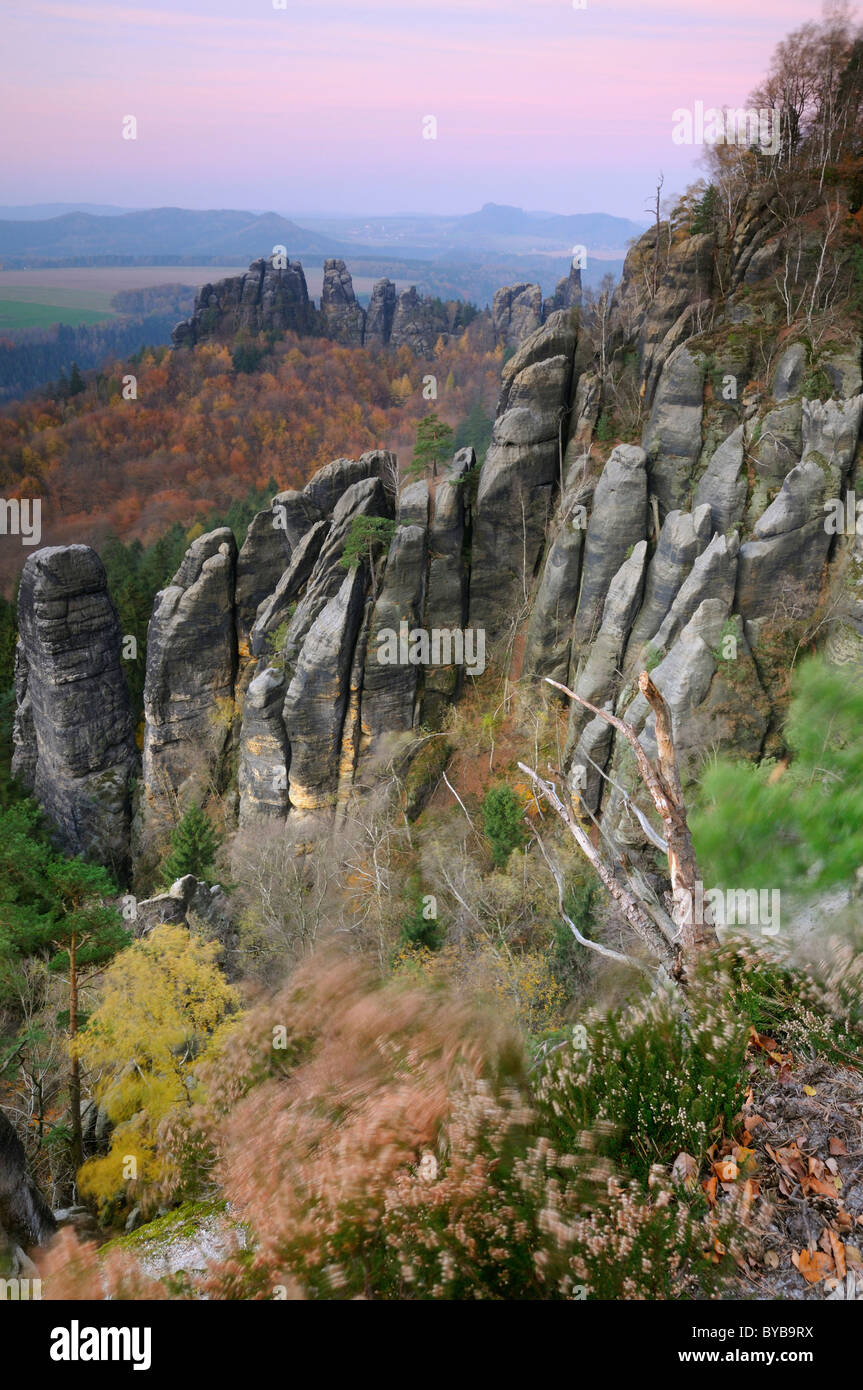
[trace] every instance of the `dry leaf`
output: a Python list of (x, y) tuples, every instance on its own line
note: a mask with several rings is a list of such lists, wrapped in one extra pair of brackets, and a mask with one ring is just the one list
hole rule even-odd
[(804, 1249), (797, 1255), (792, 1253), (792, 1262), (808, 1283), (816, 1283), (834, 1273), (834, 1261), (830, 1256), (820, 1251), (810, 1252)]
[(674, 1183), (683, 1185), (690, 1191), (694, 1189), (698, 1179), (699, 1165), (696, 1159), (691, 1155), (685, 1152), (681, 1152), (674, 1161), (671, 1171), (671, 1178)]

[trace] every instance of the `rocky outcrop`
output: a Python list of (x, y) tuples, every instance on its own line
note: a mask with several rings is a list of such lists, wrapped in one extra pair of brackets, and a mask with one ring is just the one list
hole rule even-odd
[[(428, 632), (465, 629), (468, 616), (468, 581), (467, 552), (470, 546), (472, 519), (466, 495), (476, 463), (474, 448), (466, 448), (458, 451), (436, 488), (429, 540), (429, 557), (425, 612), (425, 626)], [(433, 729), (440, 727), (448, 709), (458, 696), (463, 677), (463, 668), (455, 664), (443, 664), (425, 669), (422, 694), (422, 721)]]
[(572, 636), (572, 663), (576, 665), (598, 631), (604, 602), (612, 579), (635, 546), (645, 537), (647, 518), (647, 486), (644, 451), (637, 446), (621, 445), (612, 452), (596, 486), (590, 518), (587, 525), (581, 583)]
[(25, 1150), (14, 1128), (4, 1112), (0, 1109), (0, 1278), (17, 1277), (25, 1267), (23, 1253), (28, 1249), (46, 1243), (56, 1230), (56, 1221), (48, 1204), (28, 1171)]
[(220, 884), (212, 885), (189, 874), (175, 881), (166, 892), (138, 902), (135, 923), (135, 935), (140, 938), (147, 935), (161, 924), (181, 925), (205, 935), (206, 939), (216, 941), (222, 947), (221, 964), (230, 979), (236, 976), (235, 952), (239, 941), (231, 901)]
[(714, 535), (707, 547), (695, 560), (660, 625), (651, 636), (650, 643), (655, 653), (666, 653), (682, 629), (691, 619), (707, 597), (718, 599), (726, 612), (730, 611), (734, 595), (738, 566), (739, 538), (732, 532), (729, 536)]
[(522, 283), (499, 289), (493, 297), (492, 310), (492, 327), (496, 342), (506, 347), (517, 348), (540, 327), (543, 319), (543, 307), (540, 286), (536, 284)]
[(325, 605), (311, 624), (296, 663), (296, 668), (285, 698), (283, 716), (291, 753), (289, 776), (289, 795), (291, 806), (300, 812), (320, 812), (334, 805), (339, 783), (342, 732), (348, 701), (353, 653), (363, 611), (366, 583), (363, 567), (355, 567), (345, 575), (337, 592)]
[(286, 687), (284, 670), (268, 666), (249, 683), (243, 704), (238, 780), (240, 829), (260, 820), (284, 821), (288, 810), (288, 772), (290, 752), (282, 715)]
[(568, 275), (558, 282), (554, 294), (543, 302), (543, 321), (553, 313), (560, 310), (571, 310), (581, 308), (582, 291), (581, 270), (572, 262)]
[(812, 460), (821, 466), (827, 477), (827, 496), (838, 497), (844, 486), (857, 445), (863, 411), (863, 395), (858, 395), (851, 399), (843, 401), (828, 400), (824, 401), (802, 399), (802, 464)]
[[(652, 405), (659, 375), (672, 352), (698, 330), (699, 313), (709, 309), (713, 282), (714, 243), (711, 234), (693, 235), (669, 246), (661, 244), (669, 233), (664, 225), (659, 232), (654, 227), (647, 231), (626, 257), (622, 279), (613, 296), (609, 322), (609, 347), (612, 352), (633, 348), (637, 354), (639, 390), (647, 406)], [(651, 292), (645, 303), (645, 278), (651, 284)], [(654, 277), (657, 290), (653, 294)]]
[(292, 673), (309, 630), (321, 612), (342, 586), (345, 570), (341, 562), (346, 542), (354, 519), (361, 516), (391, 518), (392, 503), (379, 478), (371, 477), (350, 486), (335, 506), (331, 523), (304, 591), (289, 622), (284, 649), (284, 658), (287, 670)]
[(329, 522), (322, 520), (314, 524), (297, 545), (291, 557), (291, 561), (269, 598), (264, 599), (259, 606), (251, 632), (250, 643), (252, 653), (256, 658), (264, 654), (267, 640), (273, 637), (281, 625), (288, 622), (293, 615), (298, 599), (315, 567), (323, 544), (331, 530)]
[(643, 601), (631, 631), (624, 666), (625, 673), (630, 675), (634, 667), (645, 662), (644, 646), (658, 631), (673, 605), (697, 558), (706, 547), (712, 530), (710, 509), (707, 505), (696, 508), (694, 513), (670, 512), (664, 522), (656, 549), (647, 569)]
[(395, 283), (385, 277), (374, 284), (365, 320), (364, 343), (368, 345), (379, 345), (384, 347), (390, 344), (397, 297), (397, 289)]
[(197, 294), (191, 319), (178, 324), (171, 335), (174, 347), (189, 347), (212, 338), (232, 336), (241, 330), (255, 336), (259, 332), (282, 333), (292, 331), (301, 334), (313, 332), (319, 325), (319, 318), (310, 299), (302, 265), (288, 261), (282, 269), (277, 256), (253, 261), (245, 274), (202, 286)]
[(303, 495), (320, 516), (330, 516), (343, 496), (354, 484), (369, 478), (385, 478), (394, 476), (395, 456), (388, 451), (376, 450), (361, 455), (359, 459), (339, 458), (318, 470), (303, 490)]
[(127, 687), (122, 668), (120, 623), (108, 592), (104, 567), (95, 552), (85, 545), (43, 548), (28, 557), (22, 573), (18, 605), (19, 644), (16, 672), (17, 712), (12, 770), (43, 807), (63, 848), (71, 854), (81, 854), (122, 871), (128, 859), (130, 816), (130, 782), (137, 764)]
[[(602, 621), (595, 640), (577, 672), (573, 688), (578, 695), (599, 707), (613, 707), (625, 645), (640, 601), (648, 543), (642, 539), (611, 580), (602, 613)], [(601, 790), (599, 767), (605, 766), (596, 753), (611, 746), (610, 727), (606, 738), (597, 740), (601, 730), (594, 728), (582, 744), (581, 738), (589, 719), (589, 713), (575, 702), (570, 702), (567, 750), (575, 749), (572, 758), (573, 765), (584, 767), (584, 776), (579, 778), (582, 800), (594, 810), (598, 804)]]
[(349, 346), (361, 346), (364, 338), (365, 314), (356, 299), (351, 276), (343, 260), (337, 259), (324, 260), (321, 305), (324, 333), (336, 341)]
[(235, 598), (238, 630), (242, 640), (246, 640), (252, 628), (259, 605), (271, 594), (290, 563), (292, 548), (286, 528), (279, 524), (280, 517), (272, 508), (257, 513), (249, 526), (237, 559)]
[(419, 357), (432, 357), (438, 338), (451, 330), (451, 321), (446, 306), (433, 300), (424, 300), (418, 293), (415, 287), (411, 286), (398, 295), (395, 306), (390, 336), (390, 345), (395, 348), (406, 346)]
[(407, 634), (422, 625), (425, 595), (428, 533), (426, 526), (410, 524), (397, 527), (389, 552), (380, 594), (374, 606), (366, 655), (361, 710), (363, 732), (371, 737), (390, 732), (403, 732), (413, 727), (419, 676), (419, 664), (403, 659), (399, 638), (404, 623)]
[(702, 447), (701, 429), (703, 388), (705, 371), (703, 359), (693, 356), (686, 346), (681, 346), (668, 358), (661, 372), (649, 420), (642, 439), (649, 466), (650, 490), (658, 499), (661, 520), (671, 510), (685, 507), (688, 500), (693, 469)]
[(485, 629), (487, 642), (495, 643), (526, 599), (543, 548), (546, 526), (552, 511), (553, 494), (560, 480), (561, 457), (571, 399), (572, 367), (577, 335), (567, 311), (555, 313), (507, 362), (502, 372), (502, 391), (491, 442), (480, 476), (476, 509), (471, 580), (471, 622)]
[(182, 791), (187, 783), (197, 794), (217, 766), (227, 744), (233, 715), (234, 686), (237, 669), (237, 642), (234, 607), (236, 544), (231, 529), (222, 528), (197, 538), (191, 545), (170, 586), (158, 593), (148, 630), (147, 668), (144, 693), (145, 725), (143, 760), (145, 815), (156, 823), (166, 818), (173, 790)]
[(564, 683), (568, 677), (573, 615), (577, 605), (585, 531), (580, 522), (565, 519), (549, 543), (528, 627), (522, 669), (522, 680), (550, 678)]
[(724, 533), (741, 521), (744, 515), (747, 493), (747, 480), (743, 467), (744, 457), (743, 426), (741, 425), (721, 443), (712, 456), (695, 490), (694, 504), (696, 509), (703, 506), (708, 506), (713, 531)]
[(828, 482), (822, 468), (811, 458), (789, 472), (779, 494), (755, 524), (753, 539), (741, 545), (735, 606), (747, 622), (747, 634), (760, 632), (765, 621), (785, 624), (813, 612), (820, 597), (822, 572), (830, 542), (826, 527), (823, 506)]

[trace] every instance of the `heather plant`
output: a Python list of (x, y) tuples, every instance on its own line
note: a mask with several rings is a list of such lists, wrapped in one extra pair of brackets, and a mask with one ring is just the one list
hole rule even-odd
[(602, 1149), (635, 1177), (645, 1182), (654, 1163), (671, 1163), (681, 1150), (699, 1158), (719, 1132), (729, 1133), (744, 1094), (743, 1065), (747, 1043), (747, 1024), (735, 1011), (729, 989), (718, 988), (716, 976), (712, 981), (701, 981), (690, 990), (684, 1003), (671, 995), (656, 997), (639, 1007), (613, 1011), (586, 1024), (587, 1047), (580, 1038), (555, 1052), (541, 1081), (538, 1094), (557, 1142), (566, 1147), (585, 1129), (602, 1134)]
[(355, 961), (303, 966), (286, 989), (242, 1020), (208, 1070), (209, 1100), (198, 1118), (219, 1152), (218, 1172), (231, 1207), (255, 1233), (254, 1251), (213, 1268), (205, 1292), (218, 1297), (273, 1297), (277, 1289), (316, 1298), (484, 1298), (667, 1297), (687, 1263), (705, 1243), (705, 1229), (665, 1183), (648, 1192), (616, 1177), (611, 1162), (594, 1151), (590, 1136), (570, 1134), (566, 1146), (552, 1139), (529, 1088), (525, 1057), (517, 1037), (493, 1015), (415, 982), (376, 984)]

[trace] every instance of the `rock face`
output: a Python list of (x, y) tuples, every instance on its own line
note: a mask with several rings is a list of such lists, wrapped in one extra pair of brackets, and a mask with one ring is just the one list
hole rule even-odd
[(341, 560), (354, 518), (365, 517), (391, 518), (392, 502), (378, 477), (370, 477), (354, 484), (342, 495), (334, 509), (331, 523), (304, 591), (289, 622), (284, 649), (286, 668), (292, 674), (312, 624), (342, 585), (345, 573)]
[(280, 333), (291, 331), (302, 334), (312, 332), (319, 326), (319, 320), (309, 296), (302, 265), (288, 261), (284, 268), (278, 268), (278, 257), (253, 261), (245, 274), (202, 286), (197, 294), (191, 319), (177, 325), (171, 336), (175, 347), (187, 347), (211, 338), (229, 336), (243, 329), (251, 335), (269, 331)]
[(121, 665), (121, 632), (117, 614), (107, 590), (104, 567), (93, 549), (80, 545), (44, 548), (29, 556), (23, 569), (18, 604), (19, 641), (16, 677), (18, 710), (14, 739), (13, 771), (42, 805), (66, 852), (81, 854), (122, 871), (128, 859), (130, 815), (129, 785), (137, 762), (126, 682)]
[(556, 312), (507, 362), (502, 372), (502, 391), (491, 442), (480, 476), (476, 512), (471, 580), (471, 614), (473, 623), (485, 629), (488, 640), (495, 642), (528, 595), (544, 542), (546, 525), (552, 510), (552, 494), (560, 476), (562, 444), (570, 405), (576, 334), (567, 311)]
[[(240, 330), (253, 337), (262, 332), (280, 334), (287, 332), (328, 337), (347, 346), (408, 347), (419, 356), (430, 358), (441, 335), (461, 334), (467, 321), (461, 300), (442, 303), (438, 298), (421, 296), (413, 286), (399, 293), (395, 284), (386, 277), (375, 284), (367, 312), (356, 299), (351, 276), (343, 260), (333, 258), (325, 260), (320, 309), (310, 300), (302, 265), (272, 256), (253, 262), (246, 273), (201, 287), (197, 294), (191, 318), (178, 324), (171, 335), (174, 347), (183, 348), (211, 340), (230, 340)], [(491, 322), (487, 311), (481, 318)]]
[(398, 649), (398, 635), (404, 622), (409, 631), (422, 625), (425, 598), (428, 530), (425, 525), (408, 524), (397, 528), (390, 548), (380, 594), (374, 606), (366, 655), (361, 709), (363, 732), (371, 737), (388, 732), (403, 732), (413, 726), (419, 674), (418, 665), (401, 661)]
[(348, 345), (361, 346), (364, 338), (365, 314), (355, 297), (352, 279), (343, 260), (327, 258), (324, 262), (324, 270), (321, 303), (321, 313), (326, 334), (338, 342)]
[[(504, 365), (491, 443), (477, 480), (473, 451), (462, 450), (435, 480), (398, 487), (396, 459), (382, 451), (332, 461), (299, 490), (281, 491), (252, 522), (239, 555), (227, 529), (198, 538), (153, 609), (145, 696), (144, 811), (154, 816), (215, 781), (229, 803), (235, 761), (239, 825), (311, 832), (345, 812), (352, 787), (373, 785), (383, 763), (425, 742), (413, 729), (442, 730), (465, 675), (494, 660), (529, 702), (549, 694), (542, 677), (566, 682), (598, 708), (628, 718), (651, 750), (656, 731), (636, 679), (647, 668), (670, 704), (683, 779), (695, 778), (706, 751), (730, 749), (754, 759), (775, 748), (784, 713), (783, 644), (823, 642), (830, 656), (863, 676), (862, 538), (828, 527), (824, 508), (863, 493), (859, 469), (863, 406), (860, 338), (849, 331), (842, 342), (786, 344), (762, 307), (784, 257), (768, 197), (753, 196), (742, 212), (715, 291), (713, 236), (649, 231), (630, 252), (598, 345), (596, 315), (579, 324), (580, 277), (574, 269), (543, 304), (536, 285), (500, 291), (480, 337), (515, 350)], [(118, 654), (119, 636), (98, 560), (82, 546), (33, 555), (25, 568), (16, 681), (15, 767), (67, 836), (121, 845), (128, 828), (124, 797), (134, 759)], [(426, 358), (470, 316), (380, 280), (364, 317), (343, 261), (326, 262), (321, 310), (309, 303), (301, 270), (256, 263), (247, 275), (204, 290), (182, 341), (281, 324), (382, 350), (407, 345)], [(604, 720), (575, 705), (569, 714), (562, 772), (584, 807), (603, 816), (603, 832), (639, 855), (646, 841), (631, 801), (637, 793), (626, 746)], [(373, 563), (342, 564), (347, 537), (363, 518), (380, 522), (385, 542)], [(85, 713), (71, 720), (66, 690), (80, 679)], [(101, 776), (118, 789), (117, 804), (91, 792)], [(467, 635), (483, 639), (483, 657), (467, 657)], [(152, 911), (180, 911), (170, 893)]]
[(779, 494), (754, 526), (754, 539), (741, 546), (735, 605), (749, 624), (761, 620), (785, 622), (813, 612), (820, 596), (822, 571), (831, 539), (826, 530), (823, 506), (826, 488), (825, 472), (810, 458), (790, 471)]
[(576, 661), (590, 644), (599, 628), (603, 605), (612, 579), (632, 549), (645, 536), (647, 517), (647, 486), (644, 451), (638, 447), (623, 445), (613, 451), (597, 483), (586, 534), (582, 579), (573, 627), (573, 657)]
[(542, 311), (543, 307), (540, 286), (522, 283), (501, 289), (494, 294), (492, 309), (492, 326), (496, 342), (501, 343), (506, 347), (516, 348), (541, 326), (543, 316)]
[(649, 463), (651, 491), (658, 499), (661, 518), (670, 510), (684, 506), (688, 498), (693, 468), (702, 448), (701, 422), (704, 375), (704, 362), (693, 356), (686, 346), (681, 346), (669, 358), (662, 369), (644, 441)]
[(198, 788), (217, 766), (226, 746), (231, 720), (237, 664), (237, 643), (234, 602), (236, 543), (231, 529), (223, 528), (199, 537), (190, 547), (170, 586), (158, 593), (149, 626), (144, 705), (146, 722), (143, 755), (143, 777), (147, 815), (154, 820), (166, 819), (172, 790), (182, 789), (187, 782)]
[(395, 283), (385, 278), (376, 282), (373, 288), (368, 309), (366, 313), (364, 343), (371, 345), (386, 346), (390, 343), (397, 298), (397, 289)]
[(352, 658), (363, 610), (366, 580), (362, 567), (357, 567), (346, 574), (336, 594), (328, 601), (310, 627), (297, 661), (296, 669), (285, 698), (283, 716), (291, 751), (289, 790), (291, 806), (302, 812), (322, 811), (332, 805), (338, 789), (340, 768), (342, 731), (348, 702)]
[(408, 346), (417, 356), (428, 357), (432, 355), (437, 341), (441, 335), (450, 331), (450, 319), (445, 307), (430, 301), (424, 301), (419, 295), (415, 287), (410, 287), (399, 294), (396, 301), (390, 336), (390, 344), (394, 347)]
[(271, 819), (284, 821), (288, 810), (288, 771), (290, 752), (282, 716), (282, 710), (286, 691), (284, 671), (269, 666), (252, 680), (246, 692), (243, 709), (238, 787), (240, 800), (239, 823), (241, 829), (254, 820)]
[[(429, 559), (426, 595), (425, 626), (428, 631), (465, 629), (468, 618), (468, 575), (466, 555), (471, 543), (472, 517), (466, 493), (477, 462), (474, 449), (459, 450), (436, 488), (429, 540)], [(443, 664), (425, 669), (422, 696), (422, 720), (432, 728), (439, 728), (449, 707), (458, 696), (463, 676), (463, 668), (455, 664)]]
[(553, 295), (545, 300), (543, 304), (543, 321), (552, 313), (561, 310), (571, 310), (580, 308), (582, 297), (581, 271), (573, 262), (568, 275), (559, 282)]
[(29, 1248), (46, 1243), (56, 1230), (56, 1222), (51, 1209), (27, 1170), (25, 1150), (6, 1114), (0, 1109), (0, 1278), (17, 1276), (22, 1267), (21, 1253)]
[(238, 631), (246, 639), (254, 623), (258, 607), (273, 591), (290, 563), (292, 548), (285, 526), (279, 525), (280, 515), (271, 508), (258, 513), (250, 524), (237, 559), (235, 596)]

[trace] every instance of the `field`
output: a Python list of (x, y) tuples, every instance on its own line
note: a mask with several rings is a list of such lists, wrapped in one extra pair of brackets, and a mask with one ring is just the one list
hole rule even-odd
[[(110, 301), (118, 291), (172, 284), (198, 286), (242, 273), (243, 266), (163, 266), (123, 267), (99, 267), (35, 270), (0, 270), (0, 330), (48, 326), (55, 323), (74, 325), (95, 323), (114, 316)], [(310, 296), (319, 299), (322, 283), (322, 268), (308, 267), (306, 275)], [(357, 276), (354, 281), (355, 292), (364, 298), (370, 295), (374, 281), (371, 277)], [(399, 279), (398, 288), (405, 288), (409, 282)]]

